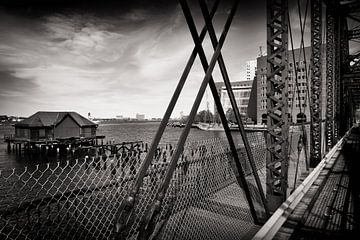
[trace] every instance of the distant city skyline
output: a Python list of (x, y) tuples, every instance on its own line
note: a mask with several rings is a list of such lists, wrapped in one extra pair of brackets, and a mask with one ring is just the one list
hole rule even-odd
[[(28, 116), (38, 111), (75, 111), (86, 116), (89, 111), (95, 117), (135, 116), (139, 112), (150, 118), (162, 118), (164, 113), (194, 45), (180, 7), (177, 1), (123, 1), (119, 2), (105, 0), (100, 2), (66, 1), (55, 0), (56, 4), (38, 0), (30, 0), (25, 3), (15, 0), (0, 6), (0, 110), (1, 114), (20, 116)], [(222, 52), (232, 82), (246, 80), (246, 61), (255, 59), (259, 54), (259, 46), (266, 50), (266, 4), (263, 0), (241, 2)], [(172, 116), (188, 115), (204, 74), (197, 59)], [(217, 33), (221, 32), (228, 8), (228, 1), (222, 1), (214, 20)], [(208, 89), (199, 110), (206, 108), (206, 102), (210, 102), (210, 109), (213, 108), (212, 96)], [(204, 45), (209, 61), (212, 54), (210, 43), (207, 38)], [(216, 81), (222, 81), (217, 66), (213, 75)], [(196, 10), (195, 15), (199, 28), (203, 23)]]

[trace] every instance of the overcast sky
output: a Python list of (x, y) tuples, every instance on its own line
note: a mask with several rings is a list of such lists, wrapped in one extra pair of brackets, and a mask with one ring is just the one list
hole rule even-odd
[[(76, 111), (84, 115), (90, 112), (95, 117), (114, 117), (119, 114), (128, 117), (134, 117), (136, 113), (142, 113), (149, 117), (162, 117), (193, 48), (193, 43), (178, 1), (162, 0), (144, 1), (116, 1), (120, 3), (104, 0), (97, 4), (92, 1), (38, 1), (31, 0), (24, 4), (19, 1), (10, 1), (0, 7), (0, 114), (28, 116), (37, 111)], [(223, 49), (223, 56), (232, 82), (245, 80), (245, 62), (256, 58), (259, 53), (259, 45), (266, 49), (266, 17), (265, 0), (241, 1)], [(194, 97), (203, 78), (203, 72), (197, 60), (174, 112), (173, 116), (178, 116), (182, 110), (185, 115), (189, 113)], [(221, 5), (214, 21), (219, 35), (222, 29), (229, 6), (226, 0)], [(213, 102), (209, 89), (205, 94), (201, 109), (205, 109), (206, 101)], [(193, 2), (194, 13), (199, 29), (203, 23)], [(211, 55), (209, 39), (205, 45), (209, 60)], [(220, 81), (219, 74), (214, 72), (215, 81)]]

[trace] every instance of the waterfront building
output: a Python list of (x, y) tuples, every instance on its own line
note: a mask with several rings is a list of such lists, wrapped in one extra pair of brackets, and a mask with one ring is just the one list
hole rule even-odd
[[(309, 107), (308, 88), (310, 91), (310, 85), (311, 75), (309, 70), (310, 66), (311, 48), (306, 46), (305, 51), (306, 58), (304, 59), (302, 50), (301, 53), (301, 59), (299, 58), (300, 54), (300, 49), (294, 49), (295, 64), (294, 64), (292, 51), (288, 51), (288, 103), (289, 121), (296, 123), (303, 121), (307, 122), (310, 121), (310, 112)], [(267, 88), (267, 56), (265, 55), (257, 58), (256, 86), (257, 110), (257, 124), (266, 124), (267, 120), (267, 94), (266, 96)], [(324, 52), (325, 46), (322, 49), (322, 60), (324, 64), (322, 64), (322, 117), (323, 119), (325, 116), (325, 111), (326, 103), (325, 99), (326, 95), (326, 70), (325, 66), (326, 60), (326, 56)], [(297, 81), (298, 89), (296, 88), (295, 73), (295, 67), (297, 70)], [(307, 69), (308, 74), (305, 73)]]
[[(242, 116), (247, 117), (248, 115), (248, 107), (253, 81), (239, 81), (235, 82), (231, 82), (232, 88), (235, 98), (239, 111)], [(221, 103), (225, 112), (229, 109), (232, 108), (225, 84), (222, 82), (216, 82), (217, 91), (221, 101)], [(216, 107), (215, 106), (214, 112), (216, 113), (217, 112)]]
[(91, 121), (86, 118), (75, 112), (48, 112), (40, 111), (27, 118), (20, 122), (15, 124), (15, 139), (20, 140), (32, 141), (47, 140), (52, 140), (64, 138), (81, 138), (79, 137), (91, 138), (96, 137), (96, 133), (97, 125)]
[(145, 114), (138, 114), (137, 112), (136, 116), (136, 120), (145, 120)]
[(8, 116), (6, 115), (0, 115), (0, 122), (7, 122), (8, 120)]

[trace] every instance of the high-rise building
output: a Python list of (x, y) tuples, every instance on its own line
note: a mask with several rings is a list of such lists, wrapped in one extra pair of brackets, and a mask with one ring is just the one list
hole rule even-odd
[[(296, 123), (302, 120), (310, 121), (309, 99), (310, 83), (311, 75), (309, 70), (310, 66), (311, 48), (306, 46), (305, 51), (306, 58), (304, 62), (303, 52), (301, 50), (301, 59), (299, 62), (300, 49), (294, 49), (295, 63), (294, 65), (292, 51), (289, 51), (288, 56), (288, 110), (290, 118), (289, 121)], [(266, 123), (267, 119), (267, 68), (267, 56), (262, 56), (257, 58), (257, 71), (256, 75), (257, 87), (257, 123), (259, 124)], [(322, 82), (322, 118), (325, 118), (325, 108), (326, 104), (325, 100), (326, 90), (326, 67), (325, 69), (326, 57), (323, 50), (322, 58), (323, 65), (322, 72), (321, 71), (323, 81)], [(297, 70), (297, 81), (298, 89), (296, 88), (295, 73), (295, 67)], [(306, 70), (307, 68), (308, 74), (306, 74)], [(306, 77), (308, 75), (308, 81)]]
[(253, 81), (256, 73), (257, 67), (257, 60), (251, 60), (246, 62), (246, 80), (249, 81)]

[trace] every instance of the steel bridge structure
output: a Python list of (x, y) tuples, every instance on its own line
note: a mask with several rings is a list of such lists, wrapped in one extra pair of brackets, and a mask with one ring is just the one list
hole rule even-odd
[[(154, 138), (149, 148), (137, 148), (110, 155), (87, 157), (63, 163), (50, 164), (20, 171), (0, 172), (0, 185), (4, 190), (4, 201), (0, 201), (0, 239), (229, 239), (271, 239), (276, 236), (289, 238), (291, 234), (275, 235), (287, 231), (285, 227), (291, 228), (294, 233), (301, 226), (303, 236), (308, 219), (304, 215), (311, 216), (311, 210), (297, 215), (299, 224), (291, 224), (290, 217), (304, 199), (326, 198), (327, 181), (338, 178), (336, 188), (349, 183), (351, 189), (355, 174), (346, 175), (351, 166), (359, 166), (349, 160), (340, 160), (350, 158), (359, 151), (359, 132), (356, 126), (356, 113), (360, 108), (360, 48), (356, 51), (356, 45), (360, 40), (360, 2), (349, 0), (307, 0), (305, 13), (309, 5), (311, 26), (310, 31), (305, 30), (307, 13), (300, 19), (301, 39), (300, 51), (304, 50), (304, 34), (309, 32), (311, 55), (308, 69), (308, 99), (310, 111), (310, 124), (301, 123), (297, 132), (298, 146), (295, 160), (291, 158), (292, 133), (295, 129), (289, 118), (289, 63), (296, 60), (289, 58), (289, 50), (294, 47), (289, 8), (296, 1), (280, 0), (267, 0), (266, 10), (267, 50), (267, 85), (266, 90), (267, 128), (259, 131), (245, 129), (222, 52), (240, 1), (234, 0), (227, 12), (227, 17), (220, 34), (216, 32), (213, 21), (222, 2), (218, 0), (211, 1), (199, 0), (198, 5), (204, 24), (200, 29), (196, 24), (192, 5), (186, 0), (178, 0), (187, 24), (194, 46)], [(162, 145), (161, 141), (172, 113), (197, 58), (203, 70), (203, 76), (185, 126), (176, 145), (172, 146)], [(225, 133), (225, 139), (208, 139), (201, 142), (188, 142), (188, 136), (207, 87), (210, 90)], [(216, 64), (220, 71), (236, 120), (240, 140), (232, 134), (213, 77)], [(358, 192), (348, 193), (344, 191), (343, 205), (355, 212), (351, 221), (349, 216), (340, 215), (338, 223), (346, 233), (359, 228)], [(309, 201), (309, 207), (335, 206), (342, 193), (329, 190), (333, 197), (329, 203)], [(326, 231), (335, 210), (328, 207), (323, 214), (325, 218), (321, 231)], [(209, 41), (213, 51), (209, 59), (206, 54), (204, 41)], [(290, 181), (295, 175), (294, 187), (291, 191)], [(324, 188), (313, 187), (319, 181)], [(307, 169), (298, 170), (302, 163)], [(322, 74), (325, 67), (326, 75)]]

